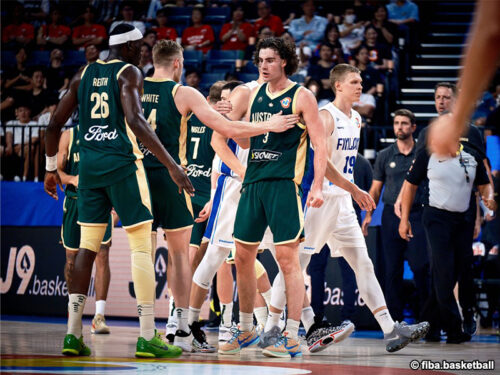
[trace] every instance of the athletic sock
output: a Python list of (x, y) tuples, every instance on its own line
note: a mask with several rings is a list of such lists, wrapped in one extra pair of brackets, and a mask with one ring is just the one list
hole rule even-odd
[(100, 301), (96, 301), (96, 310), (95, 315), (97, 315), (99, 314), (104, 316), (105, 315), (105, 311), (106, 301), (104, 300), (98, 300)]
[(309, 306), (302, 309), (301, 318), (301, 320), (304, 326), (306, 333), (308, 332), (310, 328), (314, 323), (314, 316), (315, 318), (314, 312), (311, 306)]
[(197, 322), (199, 320), (199, 316), (201, 311), (201, 309), (197, 309), (190, 306), (189, 308), (188, 319), (188, 324), (192, 326), (193, 322)]
[(185, 308), (176, 308), (176, 313), (178, 325), (178, 330), (181, 330), (187, 333), (191, 331), (190, 330), (188, 326), (188, 319), (189, 309)]
[(269, 311), (264, 331), (267, 332), (273, 327), (279, 325), (279, 321), (280, 319), (281, 313), (276, 313)]
[(264, 299), (268, 308), (269, 308), (272, 294), (272, 288), (269, 288), (269, 290), (265, 292), (262, 292), (260, 293), (261, 295)]
[(239, 324), (239, 329), (242, 331), (251, 331), (253, 328), (253, 313), (245, 313), (240, 311), (239, 314), (240, 321)]
[(232, 323), (233, 302), (231, 302), (227, 304), (221, 304), (221, 325), (227, 327), (231, 327)]
[(257, 322), (257, 324), (264, 326), (265, 326), (267, 319), (268, 312), (267, 307), (257, 307), (255, 308), (254, 309), (254, 314), (256, 318)]
[(384, 334), (388, 334), (392, 332), (394, 328), (394, 324), (395, 324), (387, 308), (377, 312), (374, 316), (381, 328)]
[(300, 322), (291, 319), (287, 319), (287, 322), (285, 332), (288, 338), (294, 339), (294, 340), (298, 341), (298, 331)]
[(82, 335), (82, 317), (86, 299), (87, 297), (82, 294), (69, 294), (68, 311), (68, 321), (67, 334), (73, 334), (76, 338), (80, 338)]
[(149, 341), (154, 337), (155, 333), (154, 310), (154, 304), (137, 304), (139, 318), (140, 326), (140, 336)]

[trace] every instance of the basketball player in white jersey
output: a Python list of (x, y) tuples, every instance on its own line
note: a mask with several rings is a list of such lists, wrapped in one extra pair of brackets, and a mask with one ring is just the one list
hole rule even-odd
[[(375, 275), (372, 262), (368, 255), (365, 241), (357, 220), (345, 180), (353, 182), (353, 171), (359, 143), (361, 120), (359, 113), (352, 109), (352, 104), (359, 100), (362, 89), (360, 71), (349, 64), (339, 64), (332, 69), (329, 77), (336, 96), (335, 100), (320, 109), (320, 116), (325, 126), (329, 140), (330, 157), (326, 177), (330, 179), (335, 168), (345, 178), (332, 178), (335, 182), (342, 181), (338, 186), (324, 179), (323, 192), (325, 199), (323, 206), (319, 208), (307, 208), (305, 215), (305, 230), (306, 240), (301, 246), (301, 265), (306, 268), (313, 253), (319, 253), (326, 243), (330, 247), (332, 256), (343, 256), (355, 273), (360, 295), (370, 309), (383, 331), (387, 341), (386, 350), (392, 352), (402, 349), (410, 343), (424, 337), (430, 327), (426, 321), (413, 326), (393, 321), (387, 308), (384, 296)], [(322, 346), (322, 341), (316, 344)]]

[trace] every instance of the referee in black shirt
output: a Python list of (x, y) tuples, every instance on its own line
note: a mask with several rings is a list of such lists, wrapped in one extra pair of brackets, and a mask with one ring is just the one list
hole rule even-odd
[[(413, 236), (411, 224), (409, 220), (411, 207), (418, 187), (424, 180), (428, 179), (427, 197), (423, 213), (423, 224), (430, 247), (432, 280), (431, 295), (423, 315), (431, 324), (431, 331), (436, 331), (436, 327), (442, 327), (447, 333), (447, 343), (459, 343), (470, 340), (470, 334), (463, 332), (461, 319), (453, 292), (454, 287), (463, 269), (462, 263), (469, 246), (467, 224), (464, 213), (468, 210), (473, 185), (477, 186), (486, 206), (491, 209), (496, 209), (493, 192), (481, 156), (470, 146), (461, 144), (455, 155), (443, 158), (428, 154), (426, 149), (420, 150), (406, 178), (402, 199), (402, 214), (399, 230), (400, 237), (409, 241)], [(439, 340), (439, 336), (431, 338)]]
[[(385, 277), (385, 284), (384, 293), (389, 311), (396, 320), (402, 321), (404, 317), (403, 286), (404, 260), (406, 256), (413, 273), (418, 301), (416, 314), (417, 320), (422, 321), (420, 314), (428, 298), (430, 289), (430, 281), (429, 264), (426, 239), (422, 224), (422, 187), (419, 191), (411, 209), (410, 220), (413, 229), (414, 237), (410, 242), (401, 239), (398, 233), (400, 219), (394, 214), (394, 205), (407, 173), (415, 157), (416, 144), (413, 138), (413, 134), (416, 129), (416, 122), (414, 114), (410, 111), (405, 109), (400, 109), (395, 112), (393, 123), (394, 133), (397, 139), (394, 144), (380, 151), (377, 156), (374, 167), (374, 179), (369, 192), (377, 205), (384, 185), (385, 189), (382, 198), (384, 205), (381, 228)], [(372, 217), (372, 213), (368, 211), (362, 226), (365, 236)]]

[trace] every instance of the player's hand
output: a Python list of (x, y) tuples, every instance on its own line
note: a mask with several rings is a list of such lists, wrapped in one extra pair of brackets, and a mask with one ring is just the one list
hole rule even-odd
[(372, 219), (372, 215), (371, 214), (367, 214), (365, 217), (364, 221), (363, 219), (361, 230), (362, 228), (362, 232), (365, 237), (368, 236), (368, 228), (371, 223)]
[(357, 188), (355, 192), (351, 195), (355, 201), (360, 207), (362, 210), (369, 211), (375, 210), (376, 206), (376, 205), (373, 199), (370, 195), (370, 194), (365, 191), (361, 189)]
[(307, 206), (315, 208), (317, 208), (321, 207), (324, 201), (324, 199), (321, 187), (319, 188), (312, 188), (309, 193), (307, 199)]
[(232, 110), (232, 105), (230, 101), (226, 100), (221, 100), (215, 104), (215, 110), (221, 114), (227, 114), (231, 112)]
[(169, 173), (171, 177), (179, 188), (179, 194), (181, 194), (183, 190), (191, 196), (194, 196), (194, 188), (183, 168), (177, 164), (169, 168)]
[(413, 238), (413, 235), (410, 222), (407, 220), (401, 220), (399, 226), (399, 233), (402, 239), (409, 241)]
[(73, 176), (73, 178), (71, 180), (70, 184), (77, 188), (78, 188), (79, 180), (79, 175), (75, 175), (77, 176)]
[(63, 190), (61, 180), (56, 170), (52, 172), (46, 171), (44, 179), (44, 189), (47, 194), (56, 200), (58, 200), (57, 187), (59, 185), (61, 189), (62, 190)]
[(482, 199), (484, 204), (488, 209), (492, 211), (496, 211), (497, 209), (497, 205), (495, 200), (493, 199), (488, 199), (488, 198), (483, 196)]
[(402, 213), (402, 198), (400, 193), (394, 205), (394, 212), (396, 216), (400, 219), (401, 219)]
[(289, 129), (294, 127), (297, 122), (299, 122), (300, 118), (299, 114), (282, 115), (282, 110), (272, 116), (267, 122), (268, 127), (267, 128), (268, 131), (278, 133), (283, 132)]
[(212, 199), (205, 204), (205, 205), (203, 209), (199, 212), (199, 216), (195, 220), (196, 223), (200, 223), (206, 221), (209, 217), (211, 212), (212, 204)]
[(456, 124), (456, 120), (451, 113), (439, 116), (430, 126), (427, 136), (427, 146), (431, 153), (435, 153), (439, 156), (454, 156), (459, 148), (459, 142), (461, 133)]

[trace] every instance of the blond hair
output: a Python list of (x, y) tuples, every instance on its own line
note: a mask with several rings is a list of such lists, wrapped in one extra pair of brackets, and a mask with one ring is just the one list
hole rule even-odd
[(153, 63), (156, 65), (170, 65), (172, 62), (179, 54), (182, 55), (183, 49), (177, 42), (170, 40), (163, 39), (156, 42), (153, 48)]
[(360, 70), (357, 68), (351, 65), (347, 64), (337, 64), (330, 72), (330, 82), (334, 93), (336, 92), (335, 85), (336, 82), (341, 81), (344, 79), (346, 74), (351, 73), (355, 73), (360, 74)]

